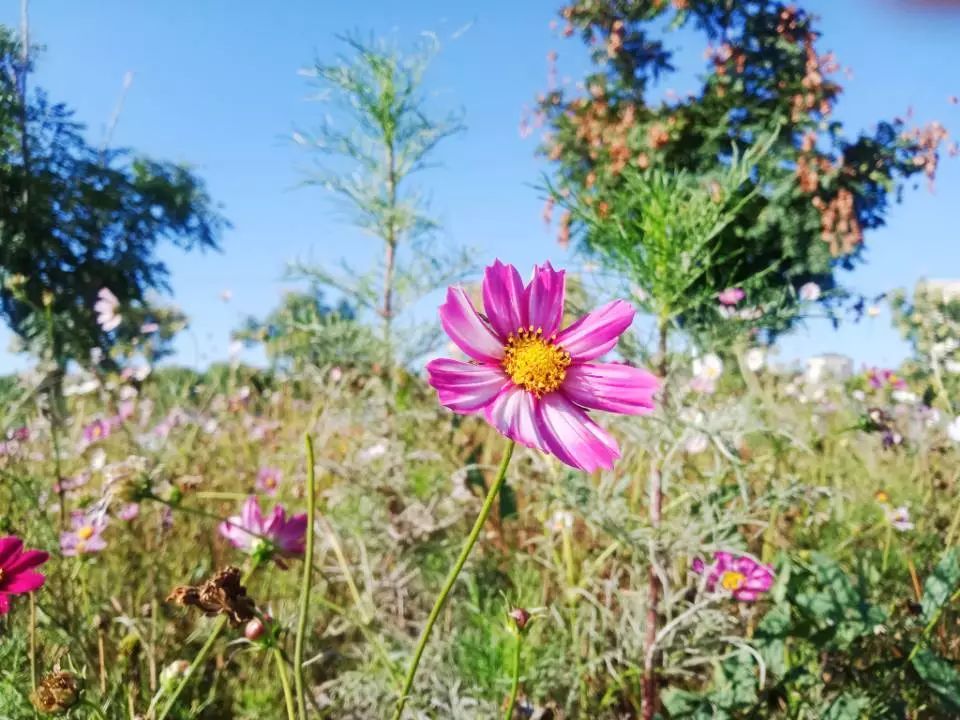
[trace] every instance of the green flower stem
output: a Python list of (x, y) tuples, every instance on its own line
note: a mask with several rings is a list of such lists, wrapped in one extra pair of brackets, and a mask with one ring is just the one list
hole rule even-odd
[(307, 515), (306, 544), (299, 604), (298, 618), (294, 649), (293, 666), (296, 691), (297, 706), (300, 720), (307, 720), (307, 715), (304, 690), (303, 669), (304, 637), (306, 633), (312, 577), (315, 533), (316, 495), (315, 460), (313, 443), (310, 434), (305, 434), (305, 446), (307, 458)]
[[(206, 660), (227, 622), (227, 615), (218, 616), (206, 641), (175, 688), (157, 716), (156, 720), (165, 720), (176, 704), (180, 696), (196, 673)], [(257, 558), (253, 557), (249, 568), (241, 580), (241, 584), (246, 584), (249, 580), (259, 564)]]
[(415, 678), (419, 664), (434, 625), (472, 549), (476, 542), (506, 477), (506, 473), (515, 445), (512, 439), (507, 445), (496, 476), (487, 494), (478, 516), (454, 565), (451, 569), (422, 630), (415, 652), (408, 669), (402, 690), (398, 699), (393, 720), (400, 720)]
[(524, 636), (524, 631), (517, 629), (513, 658), (514, 662), (513, 669), (512, 686), (506, 711), (504, 715), (504, 720), (512, 720), (518, 696), (521, 670), (521, 653)]
[(296, 709), (289, 679), (286, 670), (286, 664), (280, 648), (274, 647), (273, 653), (284, 696), (288, 720), (296, 720)]

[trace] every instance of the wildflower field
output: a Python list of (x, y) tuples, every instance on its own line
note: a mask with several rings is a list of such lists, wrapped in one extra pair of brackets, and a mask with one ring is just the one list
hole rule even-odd
[[(336, 102), (337, 119), (291, 137), (318, 160), (307, 182), (337, 197), (378, 249), (371, 270), (294, 262), (284, 272), (301, 288), (231, 330), (232, 356), (198, 368), (179, 362), (173, 344), (190, 320), (163, 296), (168, 274), (157, 247), (226, 249), (229, 225), (198, 175), (182, 166), (89, 145), (65, 108), (27, 90), (32, 58), (25, 32), (1, 31), (0, 120), (23, 132), (0, 133), (0, 312), (29, 368), (0, 377), (0, 720), (56, 716), (105, 720), (266, 719), (622, 720), (633, 719), (931, 720), (960, 714), (960, 283), (911, 278), (910, 288), (865, 298), (846, 285), (866, 242), (918, 175), (933, 183), (941, 155), (955, 154), (945, 127), (884, 120), (870, 136), (828, 120), (841, 92), (835, 59), (819, 50), (815, 16), (779, 2), (581, 0), (563, 7), (552, 27), (559, 42), (584, 44), (591, 70), (578, 84), (558, 84), (553, 53), (547, 86), (521, 124), (521, 133), (541, 132), (542, 202), (567, 260), (526, 265), (513, 258), (444, 247), (417, 187), (438, 146), (465, 130), (459, 114), (442, 114), (425, 88), (435, 39), (407, 49), (353, 35), (340, 40), (343, 54), (302, 73)], [(822, 314), (842, 326), (884, 313), (911, 349), (898, 367), (875, 367), (832, 354), (786, 363), (777, 343), (807, 319)], [(649, 100), (645, 83), (671, 67), (653, 38), (680, 28), (701, 33), (707, 45), (699, 92), (684, 99)], [(240, 362), (241, 347), (261, 353), (261, 363)]]

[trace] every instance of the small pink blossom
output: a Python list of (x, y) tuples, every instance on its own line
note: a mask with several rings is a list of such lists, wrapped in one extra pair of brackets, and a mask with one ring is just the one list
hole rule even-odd
[(101, 536), (107, 525), (108, 520), (105, 514), (99, 511), (86, 512), (82, 511), (75, 511), (71, 516), (71, 531), (61, 533), (60, 544), (62, 554), (68, 557), (99, 552), (106, 548), (107, 543)]
[(285, 509), (278, 503), (269, 516), (264, 518), (258, 498), (252, 495), (246, 500), (239, 515), (232, 516), (219, 525), (219, 532), (235, 547), (249, 554), (264, 553), (268, 556), (276, 556), (293, 557), (302, 555), (305, 548), (305, 535), (307, 523), (307, 514), (299, 514), (288, 518)]
[(282, 473), (278, 468), (272, 467), (263, 467), (258, 472), (256, 482), (256, 488), (257, 490), (270, 496), (275, 496), (279, 487), (282, 477)]
[(713, 564), (707, 565), (699, 557), (692, 562), (692, 570), (698, 574), (706, 574), (708, 590), (713, 591), (719, 588), (730, 592), (734, 599), (747, 602), (753, 602), (772, 587), (774, 580), (774, 573), (771, 566), (759, 563), (747, 556), (737, 555), (723, 551), (714, 552)]
[(119, 301), (115, 295), (107, 288), (101, 288), (98, 293), (98, 298), (94, 306), (94, 310), (97, 314), (96, 321), (105, 332), (110, 332), (116, 329), (120, 324), (122, 319), (121, 315), (117, 312), (119, 305)]
[(728, 288), (719, 293), (717, 296), (718, 301), (723, 305), (728, 306), (732, 306), (736, 305), (744, 299), (746, 293), (740, 288), (735, 287), (733, 288)]

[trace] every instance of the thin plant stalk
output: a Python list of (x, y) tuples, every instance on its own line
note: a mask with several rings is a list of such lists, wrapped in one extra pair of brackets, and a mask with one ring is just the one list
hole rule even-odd
[(504, 720), (512, 720), (519, 692), (520, 677), (521, 671), (521, 653), (523, 642), (524, 632), (518, 628), (515, 633), (516, 637), (513, 656), (513, 672), (511, 690), (506, 711), (504, 715)]
[(36, 692), (37, 682), (36, 657), (36, 602), (35, 593), (31, 592), (29, 595), (29, 604), (30, 608), (29, 621), (29, 653), (31, 680), (31, 689)]
[(273, 652), (278, 674), (283, 691), (288, 720), (296, 720), (296, 710), (292, 691), (289, 679), (286, 670), (286, 664), (280, 648), (274, 647)]
[(418, 667), (434, 625), (471, 551), (477, 540), (502, 486), (506, 477), (506, 473), (515, 445), (514, 441), (510, 440), (506, 447), (496, 476), (487, 494), (477, 518), (455, 563), (451, 569), (428, 617), (417, 644), (414, 655), (410, 663), (392, 720), (400, 720), (415, 679)]
[(304, 642), (307, 627), (310, 593), (311, 592), (315, 534), (316, 494), (315, 461), (313, 442), (310, 434), (305, 434), (305, 446), (307, 458), (307, 517), (306, 544), (299, 604), (297, 627), (294, 648), (293, 667), (296, 692), (297, 707), (300, 720), (307, 720), (303, 674), (303, 664)]
[[(196, 673), (206, 660), (227, 622), (227, 617), (221, 614), (215, 621), (207, 639), (195, 657), (157, 716), (155, 720), (165, 720), (175, 706), (179, 698)], [(259, 564), (255, 555), (248, 570), (241, 580), (241, 584), (246, 584)]]

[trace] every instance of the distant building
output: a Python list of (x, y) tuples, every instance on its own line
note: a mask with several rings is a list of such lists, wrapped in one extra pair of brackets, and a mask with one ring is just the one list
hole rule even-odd
[(853, 376), (853, 363), (852, 359), (844, 355), (829, 353), (811, 357), (806, 360), (805, 377), (808, 382), (817, 382), (829, 378), (845, 380)]
[(960, 280), (940, 279), (922, 280), (917, 283), (915, 290), (915, 295), (925, 294), (929, 296), (940, 296), (944, 302), (960, 301)]

